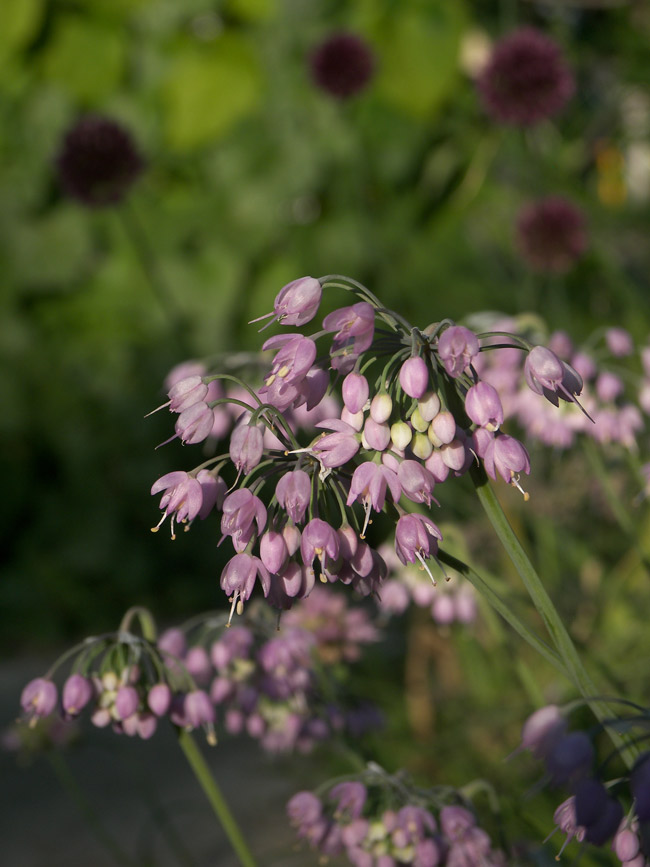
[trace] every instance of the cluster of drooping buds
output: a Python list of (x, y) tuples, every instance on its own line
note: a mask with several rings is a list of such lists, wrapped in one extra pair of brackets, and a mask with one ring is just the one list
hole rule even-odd
[[(637, 438), (645, 426), (640, 408), (650, 415), (650, 347), (640, 352), (644, 377), (632, 376), (638, 385), (631, 394), (625, 382), (630, 372), (613, 369), (623, 358), (637, 354), (631, 335), (622, 328), (612, 327), (595, 333), (582, 348), (576, 348), (566, 332), (555, 332), (549, 337), (548, 348), (536, 347), (525, 360), (520, 353), (509, 348), (483, 354), (476, 365), (481, 377), (494, 386), (509, 416), (516, 418), (529, 438), (557, 448), (571, 448), (579, 434), (590, 436), (600, 444), (617, 443), (629, 450), (637, 451)], [(548, 403), (534, 399), (533, 390), (546, 395), (551, 402), (558, 403), (545, 391), (555, 369), (556, 382), (560, 375), (559, 362), (565, 364), (585, 384), (581, 402), (583, 413), (572, 411), (567, 404), (557, 412)], [(546, 376), (539, 377), (531, 367), (531, 359), (536, 357), (546, 368)], [(516, 321), (504, 320), (494, 327), (511, 331), (519, 331)], [(522, 370), (529, 388), (522, 387)], [(567, 400), (560, 388), (556, 395)]]
[[(92, 724), (146, 739), (153, 735), (161, 718), (189, 731), (203, 727), (209, 742), (214, 743), (217, 717), (229, 734), (247, 733), (269, 751), (305, 750), (336, 733), (357, 735), (382, 723), (378, 712), (370, 705), (324, 704), (320, 694), (337, 695), (333, 675), (327, 691), (318, 678), (329, 676), (326, 664), (343, 657), (348, 661), (359, 657), (362, 644), (378, 639), (364, 612), (345, 609), (345, 598), (341, 595), (342, 605), (336, 609), (321, 607), (315, 632), (296, 625), (275, 634), (266, 608), (252, 609), (248, 625), (226, 630), (224, 617), (196, 620), (189, 631), (170, 627), (154, 643), (130, 632), (131, 612), (117, 633), (87, 640), (82, 644), (60, 692), (51, 675), (30, 681), (22, 691), (21, 706), (31, 725), (57, 712), (67, 722), (89, 709)], [(334, 621), (341, 617), (348, 627), (335, 633)], [(333, 658), (333, 650), (339, 647), (339, 654)]]
[(436, 867), (440, 865), (480, 865), (484, 867), (500, 867), (506, 863), (503, 853), (492, 848), (489, 836), (477, 823), (476, 817), (461, 794), (449, 788), (425, 790), (416, 789), (405, 775), (390, 775), (377, 765), (371, 764), (359, 777), (327, 787), (320, 797), (310, 791), (302, 791), (293, 796), (287, 806), (288, 817), (299, 837), (324, 856), (346, 855), (350, 862), (358, 867), (397, 867), (401, 865), (416, 865), (420, 867)]
[(390, 544), (384, 542), (379, 549), (389, 568), (389, 576), (382, 586), (378, 602), (380, 610), (386, 615), (398, 615), (406, 611), (411, 603), (421, 608), (429, 608), (434, 621), (442, 627), (453, 623), (466, 624), (472, 623), (476, 619), (477, 609), (476, 594), (472, 585), (464, 578), (448, 576), (448, 580), (433, 585), (423, 572), (412, 564), (402, 565)]
[[(650, 751), (641, 755), (630, 774), (619, 775), (613, 780), (603, 780), (596, 764), (596, 751), (590, 734), (580, 730), (569, 731), (566, 714), (557, 706), (549, 705), (535, 712), (524, 724), (520, 749), (529, 749), (536, 758), (544, 761), (548, 783), (568, 788), (573, 794), (557, 808), (554, 816), (556, 827), (567, 835), (561, 851), (574, 839), (601, 846), (612, 840), (612, 848), (625, 867), (643, 867), (650, 852), (650, 838), (647, 830), (650, 817)], [(647, 723), (647, 714), (639, 716), (639, 724)], [(631, 808), (625, 813), (623, 804)]]
[[(242, 610), (258, 581), (270, 605), (283, 610), (310, 593), (316, 581), (349, 584), (363, 596), (376, 591), (387, 576), (386, 562), (365, 537), (373, 512), (388, 512), (395, 520), (395, 552), (402, 564), (419, 564), (430, 573), (429, 561), (436, 558), (441, 532), (431, 518), (417, 510), (432, 505), (434, 487), (481, 465), (492, 479), (500, 478), (521, 490), (520, 477), (531, 470), (525, 445), (501, 430), (505, 415), (497, 390), (478, 376), (476, 365), (480, 350), (489, 348), (494, 333), (478, 334), (447, 319), (421, 331), (381, 305), (368, 289), (347, 278), (332, 276), (318, 280), (306, 276), (282, 288), (268, 317), (281, 325), (305, 326), (317, 314), (323, 289), (345, 289), (360, 299), (325, 316), (321, 330), (308, 337), (297, 331), (268, 338), (261, 348), (275, 353), (269, 370), (255, 388), (229, 374), (189, 373), (169, 388), (169, 410), (179, 413), (175, 433), (184, 443), (197, 443), (213, 433), (215, 410), (232, 405), (239, 411), (227, 452), (211, 458), (189, 472), (172, 472), (155, 482), (151, 493), (163, 495), (160, 504), (164, 517), (187, 523), (216, 511), (221, 515), (222, 542), (229, 537), (236, 553), (222, 571), (221, 586), (231, 601), (231, 615)], [(524, 373), (528, 387), (557, 405), (559, 399), (575, 403), (582, 387), (580, 376), (551, 350), (512, 336), (509, 344), (526, 357)], [(315, 437), (297, 431), (291, 416), (303, 408), (311, 412), (323, 406), (340, 380), (343, 404), (339, 413), (316, 423), (324, 432)], [(208, 391), (215, 382), (236, 383), (242, 394), (212, 398)]]

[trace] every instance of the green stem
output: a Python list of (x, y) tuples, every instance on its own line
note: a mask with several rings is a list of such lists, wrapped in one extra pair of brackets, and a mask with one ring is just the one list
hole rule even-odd
[(256, 867), (256, 863), (217, 783), (191, 734), (181, 729), (178, 733), (178, 742), (210, 804), (243, 867)]
[(66, 761), (59, 750), (50, 750), (46, 755), (62, 787), (66, 790), (84, 818), (89, 828), (99, 842), (112, 857), (118, 867), (137, 867), (137, 863), (127, 855), (105, 829), (98, 815), (88, 801), (84, 793), (76, 781)]
[(616, 715), (607, 703), (597, 698), (599, 691), (584, 666), (576, 648), (560, 616), (544, 586), (507, 519), (499, 502), (488, 482), (486, 474), (482, 467), (473, 467), (470, 474), (482, 505), (497, 535), (521, 578), (532, 601), (541, 617), (563, 663), (568, 677), (587, 702), (597, 718), (606, 729), (611, 740), (619, 750), (626, 764), (631, 767), (638, 753), (627, 738), (623, 738), (605, 724)]

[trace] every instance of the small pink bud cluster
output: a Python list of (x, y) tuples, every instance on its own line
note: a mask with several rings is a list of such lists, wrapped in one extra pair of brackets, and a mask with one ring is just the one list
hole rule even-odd
[[(643, 372), (635, 391), (630, 392), (619, 370), (615, 372), (603, 364), (603, 351), (575, 348), (565, 332), (556, 332), (551, 335), (547, 346), (535, 346), (526, 356), (519, 350), (499, 349), (481, 354), (477, 367), (484, 382), (494, 387), (507, 414), (516, 418), (525, 431), (528, 438), (562, 449), (571, 448), (579, 435), (589, 436), (601, 445), (618, 444), (631, 451), (636, 451), (638, 438), (644, 427), (642, 411), (650, 415), (650, 352), (640, 351)], [(605, 350), (620, 368), (620, 359), (633, 354), (634, 348), (630, 334), (622, 328), (609, 328), (604, 333)], [(516, 322), (504, 321), (495, 323), (495, 330), (516, 330)], [(595, 337), (587, 340), (591, 348), (597, 345)], [(537, 394), (545, 397), (547, 401), (539, 400)], [(523, 370), (525, 386), (521, 386)]]
[(400, 774), (398, 786), (379, 766), (373, 765), (356, 780), (337, 783), (319, 797), (311, 792), (302, 791), (293, 796), (287, 804), (288, 817), (298, 836), (323, 857), (345, 855), (351, 863), (363, 867), (397, 867), (409, 864), (415, 867), (454, 867), (458, 865), (484, 865), (488, 867), (505, 867), (506, 861), (503, 852), (493, 849), (488, 834), (479, 826), (473, 813), (460, 803), (441, 804), (454, 798), (449, 788), (424, 792), (414, 790), (405, 774)]
[[(37, 678), (24, 686), (20, 703), (30, 726), (58, 711), (62, 720), (68, 722), (88, 711), (92, 725), (145, 739), (152, 737), (161, 718), (189, 731), (203, 728), (210, 743), (216, 743), (215, 726), (218, 717), (228, 734), (248, 733), (270, 752), (309, 751), (315, 743), (343, 732), (354, 738), (383, 722), (372, 705), (342, 706), (331, 700), (324, 705), (318, 681), (324, 666), (359, 659), (362, 645), (377, 640), (378, 633), (361, 610), (348, 609), (343, 595), (327, 594), (317, 594), (303, 625), (293, 625), (269, 639), (267, 610), (257, 609), (259, 617), (251, 620), (251, 627), (224, 628), (223, 621), (206, 620), (191, 631), (192, 641), (181, 629), (169, 628), (154, 645), (122, 629), (116, 635), (93, 639), (81, 652), (60, 692), (51, 678)], [(131, 656), (138, 661), (116, 670), (114, 660)]]
[(441, 626), (448, 626), (455, 622), (465, 626), (475, 621), (477, 614), (477, 603), (475, 591), (471, 584), (462, 578), (455, 578), (434, 584), (428, 579), (421, 569), (409, 564), (402, 564), (390, 545), (385, 544), (380, 547), (380, 552), (386, 561), (389, 568), (389, 577), (383, 584), (378, 602), (380, 610), (387, 615), (398, 615), (406, 611), (411, 603), (421, 608), (428, 608), (434, 621)]
[[(554, 816), (557, 828), (567, 835), (559, 855), (573, 838), (601, 847), (613, 838), (612, 846), (620, 861), (629, 867), (644, 867), (646, 858), (638, 832), (639, 824), (650, 820), (650, 752), (644, 753), (638, 760), (629, 777), (619, 777), (616, 781), (602, 782), (596, 770), (596, 754), (591, 738), (583, 731), (568, 731), (568, 722), (564, 713), (554, 704), (540, 709), (531, 715), (523, 727), (520, 749), (527, 749), (545, 763), (548, 781), (555, 786), (566, 786), (573, 794), (558, 807)], [(619, 798), (626, 788), (634, 810), (624, 818), (624, 810)], [(644, 727), (645, 717), (640, 715), (639, 724)]]

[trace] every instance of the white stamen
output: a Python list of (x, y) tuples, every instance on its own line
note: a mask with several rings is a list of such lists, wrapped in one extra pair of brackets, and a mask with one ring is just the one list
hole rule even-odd
[(422, 568), (426, 571), (430, 578), (434, 587), (436, 587), (437, 583), (420, 551), (415, 551), (415, 555), (420, 563)]

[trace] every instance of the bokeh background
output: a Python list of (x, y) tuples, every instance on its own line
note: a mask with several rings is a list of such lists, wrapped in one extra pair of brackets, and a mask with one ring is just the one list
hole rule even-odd
[[(135, 603), (152, 606), (164, 624), (222, 605), (215, 528), (201, 525), (175, 542), (148, 532), (159, 516), (149, 490), (153, 479), (188, 463), (178, 442), (154, 450), (170, 433), (169, 414), (144, 415), (165, 400), (162, 382), (170, 369), (182, 360), (257, 348), (258, 332), (247, 321), (269, 311), (280, 287), (299, 276), (344, 273), (364, 282), (386, 303), (423, 327), (446, 316), (459, 319), (480, 310), (540, 314), (551, 329), (566, 328), (579, 341), (602, 325), (623, 325), (640, 344), (648, 338), (650, 178), (650, 7), (642, 0), (500, 0), (354, 0), (4, 0), (0, 5), (0, 401), (3, 560), (0, 588), (1, 644), (7, 663), (115, 627), (125, 608)], [(511, 506), (583, 638), (593, 635), (605, 616), (635, 685), (643, 685), (647, 649), (632, 659), (643, 629), (643, 609), (609, 591), (607, 614), (600, 604), (578, 608), (626, 558), (629, 547), (587, 479), (582, 459), (542, 453), (537, 477), (538, 501), (524, 517), (514, 500)], [(497, 122), (482, 102), (475, 84), (497, 39), (527, 24), (556, 39), (575, 78), (575, 93), (558, 115), (526, 129)], [(120, 203), (90, 208), (65, 192), (57, 167), (65, 136), (88, 113), (116, 120), (132, 137), (144, 169)], [(436, 689), (454, 696), (442, 744), (453, 750), (453, 726), (463, 723), (462, 701), (472, 693), (485, 720), (527, 703), (486, 667), (484, 647), (465, 636), (444, 668), (445, 640), (434, 646)], [(517, 240), (517, 218), (527, 203), (551, 194), (570, 200), (584, 219), (585, 250), (560, 273), (530, 263)], [(357, 35), (370, 51), (373, 72), (365, 87), (345, 100), (331, 93), (314, 77), (313, 53), (328, 37), (343, 30)], [(451, 517), (466, 520), (466, 544), (493, 555), (467, 494), (449, 503)], [(396, 762), (410, 758), (401, 736), (414, 722), (387, 687), (386, 701), (399, 725), (387, 742)], [(471, 751), (455, 748), (459, 776), (481, 755), (504, 746), (487, 728), (475, 731)], [(499, 665), (511, 657), (509, 638), (493, 652)], [(510, 696), (496, 708), (498, 692)]]

